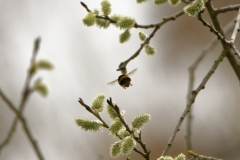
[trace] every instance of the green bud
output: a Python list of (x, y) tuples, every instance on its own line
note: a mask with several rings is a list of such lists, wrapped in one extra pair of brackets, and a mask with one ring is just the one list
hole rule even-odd
[(149, 0), (136, 0), (137, 3), (142, 3), (147, 1)]
[(40, 80), (36, 81), (36, 83), (34, 85), (34, 89), (40, 94), (44, 97), (46, 97), (48, 94), (48, 90), (47, 86), (43, 83), (42, 84), (41, 80)]
[(135, 19), (130, 17), (124, 16), (122, 16), (117, 22), (117, 26), (121, 28), (119, 29), (128, 29), (132, 28), (135, 24)]
[(96, 19), (95, 14), (94, 14), (91, 12), (90, 11), (84, 19), (83, 18), (83, 23), (87, 26), (89, 27), (94, 25), (96, 21)]
[[(118, 118), (118, 115), (116, 111), (108, 104), (107, 105), (107, 112), (111, 119), (114, 120), (117, 116)], [(115, 104), (114, 103), (114, 105), (115, 105)]]
[(104, 104), (105, 95), (104, 94), (100, 94), (93, 100), (91, 108), (94, 112), (98, 114), (100, 112), (103, 110)]
[(100, 28), (104, 28), (105, 29), (109, 27), (110, 23), (110, 21), (98, 18), (97, 20), (96, 18), (96, 25)]
[(131, 160), (131, 158), (129, 157), (127, 157), (126, 160)]
[(115, 142), (115, 143), (111, 145), (110, 150), (110, 156), (113, 158), (115, 158), (119, 156), (120, 154), (121, 156), (121, 149), (122, 141), (117, 141), (119, 142)]
[(147, 55), (151, 56), (155, 55), (157, 51), (155, 47), (148, 44), (146, 44), (145, 47), (145, 51)]
[(147, 35), (143, 32), (140, 31), (138, 34), (140, 40), (143, 41), (147, 38)]
[(131, 152), (134, 148), (136, 144), (136, 143), (132, 136), (127, 136), (129, 137), (124, 138), (122, 143), (121, 150), (122, 154), (123, 154), (127, 155), (131, 153)]
[(101, 5), (101, 9), (104, 15), (104, 16), (108, 16), (111, 12), (111, 5), (109, 1), (107, 0), (102, 0)]
[(161, 157), (156, 160), (175, 160), (170, 156), (161, 156)]
[(118, 117), (117, 119), (116, 117), (115, 121), (114, 119), (110, 125), (109, 130), (110, 130), (112, 135), (115, 136), (117, 132), (118, 133), (124, 126), (123, 124)]
[(139, 129), (143, 127), (143, 125), (149, 121), (151, 117), (149, 114), (144, 114), (146, 113), (142, 114), (141, 114), (137, 116), (131, 121), (131, 125), (133, 130)]
[(51, 62), (46, 60), (40, 60), (39, 62), (38, 60), (37, 67), (40, 69), (52, 70), (53, 68), (53, 66)]
[(154, 0), (154, 4), (159, 5), (166, 3), (168, 0)]
[(119, 38), (119, 42), (122, 43), (123, 43), (129, 40), (131, 36), (130, 32), (128, 31), (130, 30), (126, 30), (121, 34), (120, 34)]
[(103, 123), (98, 120), (89, 120), (81, 118), (76, 118), (75, 121), (79, 127), (80, 126), (83, 130), (88, 131), (94, 131), (92, 132), (100, 131), (103, 125)]
[(192, 4), (188, 5), (183, 8), (184, 12), (188, 14), (188, 15), (193, 17), (195, 16), (205, 8), (205, 5), (204, 0), (195, 0)]
[(176, 158), (175, 156), (175, 160), (186, 160), (186, 156), (185, 155), (181, 153), (182, 154), (179, 154)]
[(181, 0), (168, 0), (169, 4), (173, 6), (177, 6), (180, 2), (181, 4)]

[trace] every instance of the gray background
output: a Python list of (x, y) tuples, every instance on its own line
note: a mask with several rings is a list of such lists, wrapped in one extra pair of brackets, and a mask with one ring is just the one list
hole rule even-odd
[[(208, 43), (215, 36), (195, 18), (185, 15), (173, 22), (169, 22), (158, 31), (150, 43), (157, 47), (158, 53), (153, 57), (149, 57), (143, 52), (127, 66), (129, 71), (135, 68), (139, 69), (132, 78), (133, 86), (125, 90), (118, 85), (110, 86), (105, 84), (119, 77), (119, 72), (115, 72), (119, 63), (127, 59), (138, 49), (140, 42), (137, 36), (138, 31), (145, 31), (141, 29), (131, 29), (132, 37), (127, 43), (121, 45), (118, 41), (118, 36), (122, 31), (114, 27), (105, 30), (94, 27), (88, 28), (83, 25), (82, 20), (86, 14), (86, 10), (76, 1), (63, 0), (59, 1), (53, 0), (24, 0), (20, 1), (14, 0), (0, 0), (0, 87), (16, 106), (19, 103), (23, 86), (30, 61), (34, 39), (39, 36), (42, 38), (40, 49), (37, 59), (47, 59), (53, 62), (55, 68), (52, 72), (41, 71), (35, 78), (40, 76), (49, 87), (50, 93), (46, 99), (35, 93), (28, 102), (24, 114), (28, 121), (34, 136), (38, 141), (40, 147), (46, 159), (71, 160), (83, 159), (96, 160), (110, 159), (109, 154), (109, 146), (118, 140), (109, 135), (109, 131), (105, 129), (101, 132), (94, 133), (82, 131), (74, 122), (75, 117), (95, 118), (76, 102), (80, 96), (87, 104), (91, 104), (92, 99), (99, 93), (105, 93), (108, 97), (112, 97), (119, 107), (126, 111), (125, 117), (128, 122), (136, 115), (142, 113), (147, 113), (152, 115), (151, 121), (144, 127), (142, 136), (143, 140), (152, 151), (151, 158), (155, 159), (160, 156), (186, 105), (186, 95), (188, 83), (188, 68)], [(240, 156), (240, 133), (239, 82), (227, 60), (225, 58), (215, 73), (208, 82), (205, 89), (198, 95), (193, 108), (193, 148), (197, 153), (225, 159), (237, 160)], [(174, 14), (185, 6), (182, 4), (174, 8), (168, 5), (156, 6), (150, 2), (138, 5), (134, 1), (122, 0), (120, 1), (112, 1), (112, 13), (117, 13), (135, 17), (139, 24), (149, 24), (159, 22), (162, 18)], [(0, 159), (7, 160), (16, 160), (37, 159), (33, 150), (19, 124), (18, 128), (11, 141), (0, 153)], [(0, 142), (4, 141), (15, 115), (0, 99)], [(206, 74), (221, 51), (221, 47), (219, 45), (200, 65), (196, 72), (196, 85), (198, 85)], [(185, 130), (186, 126), (184, 122), (168, 154), (174, 156), (181, 152), (186, 153)], [(237, 11), (220, 16), (222, 26), (237, 16)], [(228, 4), (237, 4), (239, 0), (216, 0), (212, 2), (218, 7)], [(91, 9), (100, 8), (100, 1), (90, 0), (84, 1)], [(141, 159), (138, 154), (132, 152), (131, 159)], [(103, 112), (102, 117), (110, 124), (108, 116)], [(238, 37), (236, 44), (240, 49)], [(152, 30), (146, 30), (148, 34)]]

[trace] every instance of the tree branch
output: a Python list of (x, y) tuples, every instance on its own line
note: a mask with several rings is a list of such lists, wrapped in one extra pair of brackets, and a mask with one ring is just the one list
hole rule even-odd
[(240, 6), (240, 4), (235, 4), (237, 5), (232, 5), (220, 8), (219, 8), (215, 10), (216, 14), (224, 13), (227, 12), (231, 11), (235, 11), (239, 10)]
[[(221, 40), (221, 44), (223, 48), (223, 50), (227, 51), (227, 55), (226, 56), (236, 74), (238, 78), (239, 81), (240, 79), (240, 62), (238, 57), (237, 59), (236, 55), (235, 57), (231, 51), (230, 47), (227, 45), (222, 41)], [(222, 35), (224, 36), (224, 34), (221, 27), (217, 17), (217, 15), (216, 11), (213, 7), (211, 1), (209, 1), (206, 3), (206, 7), (209, 13), (211, 19), (213, 23), (214, 28)]]
[(201, 90), (205, 88), (205, 86), (209, 79), (215, 71), (217, 68), (219, 64), (223, 59), (225, 56), (227, 52), (223, 50), (219, 57), (218, 58), (214, 63), (210, 70), (209, 70), (207, 74), (204, 78), (200, 84), (197, 88), (196, 90), (192, 91), (191, 96), (190, 102), (187, 105), (178, 122), (178, 123), (175, 128), (172, 134), (172, 135), (168, 141), (167, 145), (165, 147), (164, 151), (163, 151), (161, 156), (165, 156), (165, 155), (169, 149), (172, 145), (174, 139), (177, 133), (180, 129), (180, 127), (184, 119), (189, 112), (193, 103), (195, 102), (196, 97)]
[[(193, 90), (194, 85), (195, 81), (195, 71), (199, 64), (207, 54), (211, 52), (217, 45), (219, 42), (219, 41), (215, 36), (203, 50), (199, 56), (195, 61), (189, 68), (188, 70), (189, 72), (188, 88), (187, 97), (187, 104), (190, 102), (191, 98), (191, 93)], [(188, 150), (194, 149), (192, 148), (191, 137), (191, 131), (192, 125), (191, 127), (192, 113), (192, 109), (189, 109), (189, 112), (187, 117), (186, 126), (186, 130), (187, 134), (185, 138), (186, 138), (187, 147), (187, 151)], [(224, 29), (224, 33), (227, 34), (229, 33), (234, 26), (231, 20), (225, 27)]]

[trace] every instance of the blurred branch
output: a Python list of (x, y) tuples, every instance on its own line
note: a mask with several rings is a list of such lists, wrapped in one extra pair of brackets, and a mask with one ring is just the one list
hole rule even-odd
[(16, 116), (12, 124), (7, 136), (3, 142), (0, 146), (0, 150), (2, 149), (8, 144), (12, 137), (16, 129), (17, 125), (17, 121), (20, 120), (23, 126), (23, 129), (27, 136), (29, 140), (33, 147), (33, 148), (37, 155), (40, 160), (42, 160), (44, 159), (39, 147), (38, 146), (37, 142), (34, 138), (29, 128), (26, 120), (23, 116), (22, 113), (24, 108), (27, 101), (27, 100), (33, 91), (33, 89), (30, 89), (30, 83), (31, 79), (35, 72), (35, 61), (37, 53), (39, 49), (40, 43), (40, 38), (37, 38), (34, 42), (33, 54), (32, 55), (31, 61), (26, 80), (24, 86), (22, 96), (18, 111), (14, 106), (9, 99), (5, 96), (1, 90), (0, 94), (2, 98), (10, 108), (16, 115)]
[(230, 11), (235, 11), (239, 10), (240, 6), (240, 4), (235, 4), (237, 5), (224, 6), (226, 7), (219, 8), (215, 10), (216, 14), (223, 13)]
[[(188, 88), (187, 97), (187, 104), (190, 103), (191, 97), (191, 93), (193, 90), (194, 85), (195, 81), (195, 71), (199, 64), (207, 54), (211, 52), (217, 45), (219, 42), (219, 41), (215, 36), (203, 50), (199, 56), (195, 61), (189, 68), (188, 70), (189, 72)], [(186, 138), (187, 146), (187, 150), (188, 150), (192, 149), (191, 136), (191, 131), (192, 125), (191, 127), (192, 113), (191, 115), (192, 111), (193, 110), (189, 109), (189, 113), (188, 113), (186, 125), (187, 129), (186, 128), (187, 132)], [(234, 25), (231, 20), (225, 27), (224, 29), (224, 33), (227, 34), (229, 33), (234, 26)]]
[(210, 69), (207, 74), (203, 79), (199, 86), (198, 86), (196, 90), (192, 91), (191, 96), (190, 102), (188, 103), (179, 120), (173, 132), (171, 137), (170, 137), (166, 146), (165, 147), (164, 151), (163, 151), (161, 156), (165, 156), (165, 155), (169, 149), (172, 145), (174, 139), (177, 133), (180, 129), (180, 127), (184, 119), (189, 112), (192, 105), (194, 103), (197, 96), (200, 91), (205, 88), (205, 86), (209, 79), (215, 71), (217, 68), (219, 64), (223, 59), (226, 55), (227, 52), (224, 49), (220, 55), (217, 60), (216, 59), (213, 65)]

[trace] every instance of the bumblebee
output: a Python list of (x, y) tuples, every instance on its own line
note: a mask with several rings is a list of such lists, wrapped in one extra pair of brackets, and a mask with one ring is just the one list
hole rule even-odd
[(117, 82), (118, 82), (120, 86), (121, 86), (125, 89), (130, 86), (132, 86), (131, 80), (130, 76), (134, 74), (136, 72), (137, 68), (133, 70), (127, 74), (120, 75), (117, 80), (112, 81), (112, 82), (107, 83), (108, 85), (112, 85), (116, 83)]

